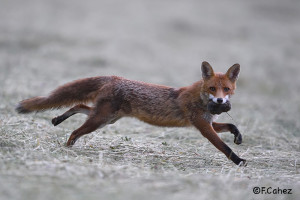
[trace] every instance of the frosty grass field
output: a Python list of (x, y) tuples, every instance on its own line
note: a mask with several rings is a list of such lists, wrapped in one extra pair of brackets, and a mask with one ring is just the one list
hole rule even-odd
[[(291, 0), (283, 1), (275, 0), (271, 1), (197, 1), (193, 0), (179, 1), (150, 1), (144, 0), (124, 1), (120, 0), (108, 1), (29, 0), (25, 2), (4, 0), (0, 8), (0, 199), (144, 199), (164, 199), (168, 200), (185, 199), (300, 199), (300, 77), (300, 2)], [(18, 101), (37, 95), (46, 95), (59, 85), (79, 78), (102, 75), (117, 75), (132, 79), (177, 87), (186, 86), (200, 79), (200, 65), (203, 60), (209, 61), (216, 71), (224, 72), (237, 61), (241, 66), (241, 72), (236, 93), (232, 100), (233, 109), (229, 112), (233, 119), (224, 113), (217, 121), (235, 123), (243, 135), (243, 144), (235, 146), (231, 133), (223, 133), (219, 136), (240, 156), (248, 160), (248, 167), (238, 167), (214, 147), (194, 128), (162, 128), (151, 126), (134, 119), (123, 119), (83, 137), (71, 148), (66, 148), (65, 143), (71, 132), (84, 122), (85, 116), (77, 114), (56, 127), (52, 126), (51, 119), (66, 110), (57, 110), (27, 115), (19, 115), (13, 110)], [(253, 194), (253, 187), (279, 189), (292, 189), (292, 194)]]

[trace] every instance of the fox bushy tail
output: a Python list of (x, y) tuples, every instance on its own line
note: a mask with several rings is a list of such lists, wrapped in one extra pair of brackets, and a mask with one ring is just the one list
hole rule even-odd
[(99, 91), (103, 85), (106, 81), (107, 77), (94, 77), (92, 78), (88, 78), (75, 81), (66, 84), (56, 89), (47, 97), (40, 97), (40, 96), (28, 99), (22, 101), (17, 105), (16, 110), (19, 113), (29, 113), (35, 111), (43, 111), (48, 109), (52, 109), (70, 106), (79, 103), (87, 103), (93, 101), (96, 97)]

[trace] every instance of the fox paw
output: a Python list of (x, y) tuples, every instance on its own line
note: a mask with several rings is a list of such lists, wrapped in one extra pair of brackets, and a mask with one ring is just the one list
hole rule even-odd
[(237, 136), (234, 137), (234, 143), (238, 145), (242, 143), (242, 136), (239, 132), (237, 135)]
[(241, 166), (246, 167), (248, 163), (247, 162), (245, 159), (241, 159), (240, 164), (239, 162), (239, 166)]
[(55, 127), (56, 126), (62, 122), (63, 121), (65, 120), (59, 116), (52, 119), (52, 123)]

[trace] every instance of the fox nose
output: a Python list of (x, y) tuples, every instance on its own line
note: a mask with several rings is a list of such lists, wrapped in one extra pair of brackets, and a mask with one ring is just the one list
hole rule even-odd
[(217, 98), (217, 103), (222, 104), (223, 102), (223, 98)]

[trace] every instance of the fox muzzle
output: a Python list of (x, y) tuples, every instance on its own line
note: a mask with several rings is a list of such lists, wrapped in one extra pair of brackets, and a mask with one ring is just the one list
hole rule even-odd
[(228, 100), (229, 102), (229, 95), (226, 95), (224, 98), (218, 97), (213, 96), (215, 95), (209, 94), (209, 100), (210, 100), (217, 104), (225, 104)]

